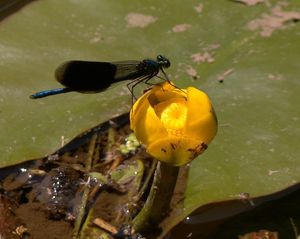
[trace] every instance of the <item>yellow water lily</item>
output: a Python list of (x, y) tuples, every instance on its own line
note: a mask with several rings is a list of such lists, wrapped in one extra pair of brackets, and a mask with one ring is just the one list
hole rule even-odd
[(204, 151), (216, 134), (217, 130), (217, 119), (213, 108), (209, 98), (204, 92), (192, 87), (185, 89), (176, 88), (173, 84), (166, 82), (161, 84), (156, 85), (139, 98), (135, 103), (131, 111), (130, 118), (131, 128), (139, 141), (146, 145), (148, 153), (157, 159), (171, 164), (175, 166), (181, 166), (191, 161)]

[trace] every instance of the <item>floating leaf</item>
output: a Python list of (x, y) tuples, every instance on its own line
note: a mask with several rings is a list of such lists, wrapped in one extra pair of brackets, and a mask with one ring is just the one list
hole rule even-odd
[[(271, 35), (264, 37), (260, 36), (261, 28), (249, 28), (250, 23), (271, 14), (274, 7), (280, 7), (282, 12), (300, 12), (300, 4), (298, 0), (284, 1), (270, 1), (252, 6), (248, 6), (232, 1), (215, 2), (207, 0), (201, 1), (201, 11), (195, 11), (195, 7), (199, 6), (199, 1), (128, 1), (63, 1), (53, 0), (51, 1), (34, 1), (2, 20), (0, 27), (0, 68), (1, 72), (0, 91), (1, 108), (0, 141), (1, 166), (47, 155), (55, 151), (78, 134), (116, 115), (129, 110), (131, 105), (130, 96), (125, 84), (121, 84), (97, 95), (84, 95), (73, 93), (34, 101), (29, 99), (29, 95), (39, 90), (55, 88), (59, 86), (53, 75), (55, 68), (65, 60), (76, 59), (107, 61), (152, 58), (161, 53), (170, 58), (172, 65), (167, 72), (170, 78), (181, 88), (193, 85), (207, 92), (213, 102), (220, 125), (218, 135), (207, 151), (192, 163), (186, 192), (180, 213), (174, 216), (165, 228), (165, 232), (197, 208), (210, 202), (235, 198), (246, 192), (250, 197), (267, 194), (297, 183), (300, 178), (299, 160), (300, 150), (298, 143), (299, 133), (299, 76), (300, 48), (299, 39), (300, 25), (296, 18), (283, 22), (283, 26), (273, 31)], [(153, 17), (154, 21), (143, 28), (137, 27), (129, 27), (126, 18), (131, 12)], [(172, 28), (179, 25), (189, 26), (184, 32), (173, 32)], [(195, 54), (207, 54), (206, 60), (194, 62)], [(197, 71), (197, 77), (189, 76), (185, 71), (191, 67)]]

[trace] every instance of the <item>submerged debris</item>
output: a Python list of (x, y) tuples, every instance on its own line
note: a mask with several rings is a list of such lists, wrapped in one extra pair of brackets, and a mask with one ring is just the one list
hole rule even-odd
[(96, 219), (104, 221), (114, 229), (108, 235), (117, 233), (129, 223), (141, 209), (149, 189), (154, 172), (156, 163), (137, 142), (132, 135), (128, 123), (130, 117), (126, 114), (114, 119), (110, 122), (106, 122), (80, 135), (50, 156), (36, 160), (32, 160), (18, 165), (0, 169), (0, 226), (1, 238), (43, 238), (47, 239), (54, 238), (58, 239), (63, 238), (96, 238), (108, 232), (98, 229), (91, 223)]

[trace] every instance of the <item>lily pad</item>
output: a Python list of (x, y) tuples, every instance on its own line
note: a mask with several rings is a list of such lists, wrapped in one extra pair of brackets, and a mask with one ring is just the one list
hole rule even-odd
[[(129, 110), (131, 106), (131, 98), (125, 84), (120, 84), (98, 95), (87, 95), (72, 93), (34, 101), (29, 99), (29, 95), (40, 90), (60, 87), (54, 79), (53, 72), (60, 63), (67, 60), (76, 59), (107, 61), (153, 58), (160, 53), (168, 57), (173, 65), (167, 73), (179, 87), (196, 86), (207, 92), (213, 101), (219, 122), (219, 134), (207, 151), (191, 164), (188, 183), (181, 211), (168, 224), (170, 228), (199, 207), (210, 202), (238, 198), (241, 193), (246, 193), (251, 197), (269, 194), (299, 182), (300, 176), (299, 162), (300, 149), (298, 145), (300, 109), (298, 105), (299, 99), (300, 24), (297, 18), (300, 10), (300, 4), (298, 0), (284, 1), (265, 1), (260, 4), (249, 6), (239, 3), (244, 1), (222, 1), (217, 3), (209, 0), (197, 1), (128, 1), (64, 1), (54, 0), (50, 1), (34, 1), (2, 20), (0, 27), (0, 66), (1, 72), (0, 95), (1, 109), (0, 140), (1, 166), (8, 165), (46, 155), (55, 151), (79, 133), (121, 113)], [(265, 26), (264, 19), (284, 18), (280, 25), (269, 31), (269, 35), (262, 34)]]

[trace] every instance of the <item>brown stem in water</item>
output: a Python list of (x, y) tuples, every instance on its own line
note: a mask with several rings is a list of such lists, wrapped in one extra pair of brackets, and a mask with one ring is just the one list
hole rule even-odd
[(135, 233), (140, 233), (143, 235), (152, 235), (159, 231), (159, 223), (167, 216), (170, 211), (170, 204), (173, 194), (177, 179), (178, 173), (180, 168), (172, 166), (162, 162), (158, 162), (150, 192), (148, 197), (142, 209), (138, 215), (134, 218), (132, 226), (132, 231)]
[[(89, 186), (89, 184), (90, 176), (87, 180), (87, 182), (84, 186), (84, 190), (81, 203), (79, 206), (79, 212), (75, 222), (73, 238), (78, 238), (80, 231), (85, 219), (86, 213), (86, 208), (88, 201), (88, 197), (91, 190)], [(95, 150), (95, 146), (97, 138), (97, 134), (94, 134), (90, 142), (88, 153), (88, 155), (85, 166), (85, 172), (87, 173), (91, 170), (93, 159), (94, 152)]]

